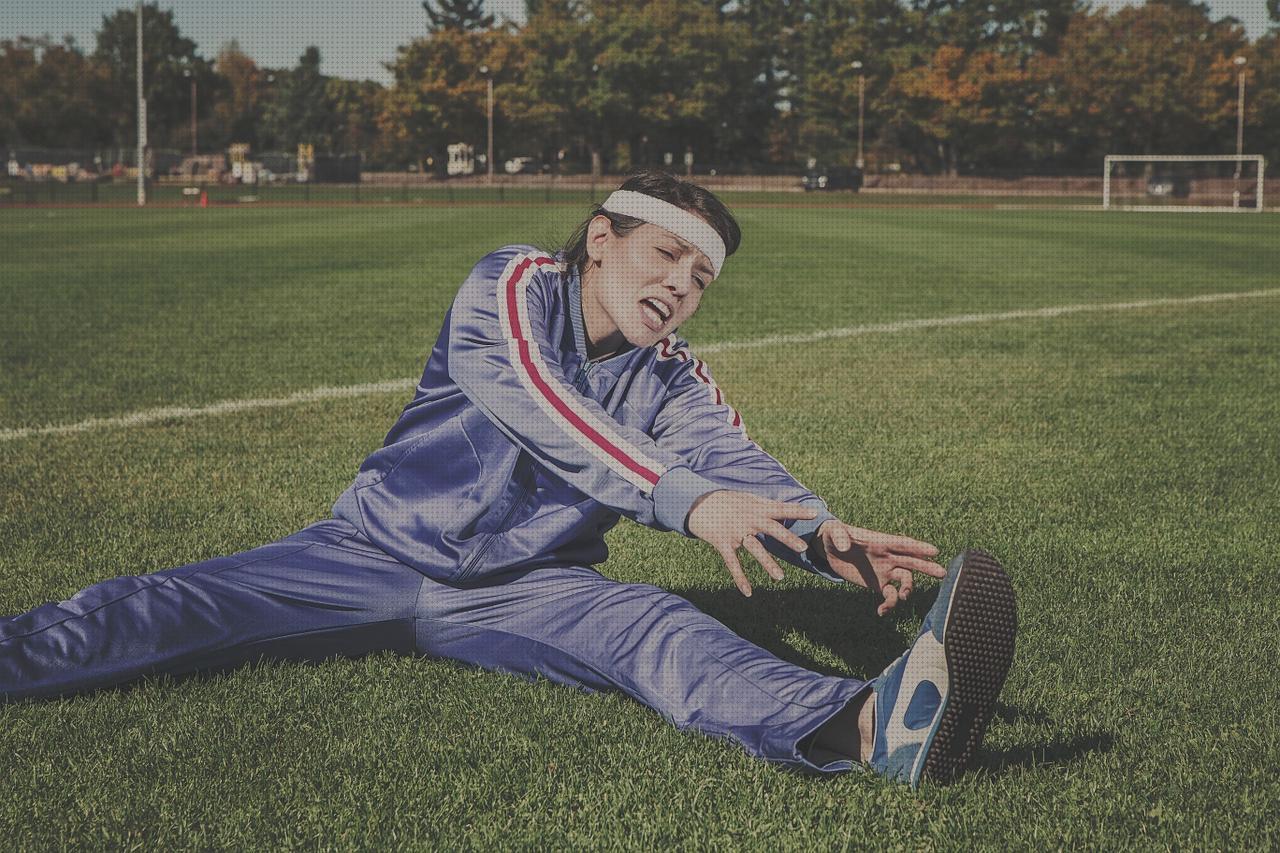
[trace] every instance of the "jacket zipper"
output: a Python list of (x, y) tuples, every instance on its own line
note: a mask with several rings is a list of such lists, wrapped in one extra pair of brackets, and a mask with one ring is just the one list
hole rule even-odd
[[(455, 580), (459, 582), (467, 579), (476, 571), (480, 562), (487, 553), (497, 536), (504, 532), (508, 522), (518, 508), (523, 505), (530, 492), (531, 484), (527, 483), (522, 488), (500, 521), (496, 532), (489, 534), (487, 540), (472, 554)], [(574, 380), (574, 385), (585, 394), (585, 384), (591, 370), (595, 365), (590, 362), (585, 362), (578, 370)], [(516, 467), (515, 472), (519, 472), (523, 457), (523, 453)]]
[(589, 362), (580, 367), (574, 379), (574, 385), (581, 393), (586, 393), (586, 381), (590, 371), (596, 365)]
[[(506, 531), (507, 524), (515, 511), (523, 505), (529, 494), (531, 483), (526, 483), (512, 502), (499, 523), (496, 531), (490, 534), (483, 544), (472, 554), (456, 578), (456, 582), (460, 582), (469, 578), (478, 567), (481, 560), (486, 554), (498, 536)], [(515, 473), (519, 472), (523, 457), (522, 453), (521, 461), (517, 463)]]

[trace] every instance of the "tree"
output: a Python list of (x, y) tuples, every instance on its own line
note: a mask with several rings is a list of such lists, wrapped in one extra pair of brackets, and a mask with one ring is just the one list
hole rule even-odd
[(330, 115), (330, 130), (324, 145), (335, 153), (358, 152), (365, 155), (366, 162), (373, 164), (382, 164), (384, 152), (380, 143), (377, 119), (384, 88), (374, 81), (355, 81), (337, 78), (326, 78), (325, 99)]
[(725, 3), (716, 2), (717, 14), (747, 26), (756, 51), (749, 61), (759, 70), (751, 90), (742, 93), (740, 104), (742, 121), (752, 131), (739, 141), (745, 150), (738, 158), (762, 162), (787, 162), (796, 158), (799, 145), (796, 118), (796, 104), (805, 99), (797, 84), (804, 78), (798, 76), (793, 48), (798, 41), (794, 37), (802, 16), (802, 3), (779, 3), (774, 0), (737, 0), (727, 9)]
[[(857, 71), (851, 67), (854, 60), (864, 63), (860, 73), (868, 75), (873, 96), (883, 88), (876, 84), (894, 46), (901, 41), (903, 10), (894, 0), (815, 0), (797, 7), (794, 23), (783, 28), (779, 40), (780, 114), (772, 142), (777, 159), (795, 165), (811, 157), (823, 162), (852, 164), (856, 157)], [(872, 109), (873, 123), (880, 112)]]
[(943, 45), (937, 49), (928, 64), (902, 72), (894, 78), (891, 93), (900, 101), (902, 117), (908, 115), (922, 142), (936, 150), (936, 159), (928, 148), (917, 149), (918, 160), (936, 168), (943, 167), (950, 176), (958, 174), (961, 164), (990, 167), (1017, 160), (1018, 150), (1009, 150), (1010, 141), (1024, 138), (1028, 78), (1016, 57), (989, 49), (968, 50), (954, 45)]
[(472, 30), (484, 30), (492, 28), (494, 23), (494, 15), (485, 14), (483, 0), (428, 0), (423, 0), (422, 5), (429, 18), (429, 29), (433, 32), (445, 29)]
[(935, 47), (942, 44), (949, 44), (969, 50), (984, 49), (1003, 54), (1017, 54), (1027, 57), (1039, 53), (1053, 53), (1069, 19), (1084, 4), (1076, 0), (910, 0), (910, 8), (918, 14), (917, 21), (928, 45)]
[(1044, 58), (1032, 68), (1040, 92), (1039, 113), (1062, 136), (1062, 158), (1068, 162), (1097, 165), (1106, 153), (1220, 153), (1234, 148), (1235, 74), (1232, 59), (1247, 47), (1243, 29), (1232, 21), (1212, 21), (1204, 7), (1183, 3), (1153, 2), (1141, 7), (1128, 7), (1111, 14), (1104, 11), (1077, 14), (1070, 23), (1056, 56)]
[(259, 143), (264, 148), (291, 151), (300, 143), (315, 144), (321, 151), (329, 147), (333, 122), (326, 93), (327, 79), (320, 71), (321, 56), (318, 47), (308, 46), (294, 69), (274, 72), (274, 87), (265, 101)]
[[(215, 62), (215, 71), (221, 83), (220, 94), (213, 105), (214, 131), (210, 143), (213, 148), (221, 148), (234, 143), (248, 143), (253, 149), (259, 146), (258, 133), (263, 114), (267, 73), (258, 67), (252, 59), (241, 51), (238, 42), (232, 40), (221, 48)], [(210, 134), (202, 134), (203, 139)]]
[[(193, 74), (200, 90), (213, 85), (214, 76), (209, 63), (197, 55), (195, 42), (182, 36), (173, 19), (173, 10), (160, 11), (158, 3), (143, 4), (143, 72), (150, 144), (154, 146), (177, 146), (184, 138), (190, 115), (190, 78), (183, 74), (188, 70)], [(104, 17), (97, 39), (95, 58), (107, 67), (110, 81), (111, 128), (117, 145), (126, 145), (134, 141), (136, 121), (135, 93), (136, 79), (136, 16), (133, 8), (126, 8)]]
[(10, 145), (26, 145), (65, 148), (93, 148), (110, 144), (111, 139), (102, 104), (107, 88), (106, 70), (83, 55), (70, 35), (59, 44), (47, 38), (20, 37), (0, 42), (0, 142)]
[[(598, 83), (596, 76), (598, 46), (587, 20), (584, 5), (576, 0), (538, 0), (526, 3), (527, 22), (517, 35), (517, 44), (524, 47), (513, 52), (504, 70), (509, 79), (497, 88), (498, 99), (504, 114), (525, 143), (527, 152), (555, 162), (561, 149), (584, 150), (587, 142), (582, 129), (600, 118), (591, 114), (587, 103), (590, 88)], [(539, 45), (555, 45), (554, 50), (532, 48)]]
[(748, 27), (737, 21), (719, 22), (712, 7), (670, 0), (647, 0), (626, 5), (597, 0), (589, 5), (593, 35), (600, 40), (596, 58), (598, 84), (589, 89), (588, 112), (599, 116), (597, 143), (604, 152), (614, 152), (616, 169), (625, 169), (636, 161), (645, 137), (664, 149), (682, 152), (691, 147), (701, 162), (724, 162), (738, 146), (733, 136), (742, 130), (737, 112), (760, 69), (751, 62), (756, 54)]
[(1244, 141), (1245, 153), (1259, 153), (1265, 156), (1270, 170), (1280, 166), (1280, 29), (1275, 29), (1259, 38), (1247, 53), (1246, 82), (1245, 136)]
[(609, 158), (615, 170), (652, 162), (665, 150), (681, 156), (691, 146), (700, 162), (724, 162), (741, 150), (743, 138), (762, 139), (762, 130), (745, 122), (758, 91), (759, 55), (748, 26), (740, 21), (720, 21), (712, 6), (663, 0), (642, 0), (627, 4), (596, 0), (541, 0), (521, 32), (516, 80), (503, 94), (504, 109), (527, 140), (552, 153), (562, 149), (588, 154), (597, 173)]
[[(395, 81), (383, 97), (377, 123), (389, 156), (405, 163), (415, 163), (431, 157), (437, 162), (444, 162), (447, 144), (463, 142), (479, 145), (485, 136), (486, 110), (486, 81), (479, 69), (486, 65), (498, 77), (511, 73), (517, 48), (516, 35), (508, 29), (476, 30), (445, 28), (398, 48), (396, 60), (390, 66)], [(508, 99), (500, 97), (495, 131), (501, 136), (507, 132), (502, 116)]]

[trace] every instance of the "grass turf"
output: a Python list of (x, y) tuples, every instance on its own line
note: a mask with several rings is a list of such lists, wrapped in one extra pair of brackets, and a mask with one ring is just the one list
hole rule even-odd
[[(256, 186), (211, 184), (202, 186), (210, 205), (305, 204), (395, 204), (466, 205), (502, 203), (544, 205), (548, 203), (578, 205), (602, 200), (618, 181), (611, 176), (593, 184), (588, 181), (566, 184), (553, 180), (512, 184), (455, 184), (447, 180), (416, 184), (276, 184)], [(799, 178), (795, 178), (792, 189), (763, 189), (749, 178), (739, 178), (737, 188), (725, 192), (727, 199), (735, 205), (862, 207), (955, 205), (991, 207), (997, 205), (1038, 206), (1098, 206), (1101, 192), (1093, 194), (956, 193), (892, 192), (872, 189), (858, 193), (844, 191), (801, 192)], [(136, 203), (136, 185), (125, 181), (99, 184), (78, 183), (7, 181), (0, 178), (0, 207), (93, 204), (131, 206)], [(199, 195), (184, 195), (184, 183), (151, 184), (147, 198), (151, 204), (194, 207), (199, 204)]]
[[(953, 787), (912, 792), (861, 772), (819, 781), (750, 760), (735, 746), (676, 731), (632, 702), (389, 653), (314, 666), (275, 663), (57, 701), (0, 706), (0, 830), (13, 846), (550, 846), (1203, 847), (1274, 846), (1280, 709), (1268, 665), (1280, 651), (1275, 629), (1280, 463), (1280, 297), (970, 325), (720, 353), (710, 363), (755, 437), (851, 522), (928, 538), (948, 553), (979, 544), (1006, 562), (1021, 600), (1018, 657), (976, 771)], [(457, 283), (480, 254), (507, 241), (555, 242), (583, 211), (565, 205), (537, 215), (521, 208), (413, 209), (0, 210), (5, 253), (0, 330), (0, 429), (417, 375)], [(1272, 217), (1117, 215), (1083, 212), (745, 210), (746, 242), (685, 332), (696, 345), (900, 319), (1272, 287), (1280, 253)], [(320, 518), (397, 415), (404, 394), (380, 394), (150, 426), (0, 442), (0, 612), (16, 613), (113, 575), (143, 573), (256, 546)], [(823, 671), (869, 678), (905, 648), (933, 597), (929, 584), (893, 616), (877, 620), (870, 595), (793, 572), (743, 601), (708, 548), (625, 523), (612, 532), (607, 575), (666, 586), (782, 657)]]

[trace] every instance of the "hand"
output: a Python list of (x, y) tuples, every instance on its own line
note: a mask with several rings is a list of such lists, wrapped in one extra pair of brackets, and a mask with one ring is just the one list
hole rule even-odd
[(937, 578), (944, 578), (947, 570), (929, 559), (940, 553), (934, 545), (907, 537), (886, 534), (851, 526), (830, 518), (820, 526), (817, 533), (822, 543), (828, 563), (834, 572), (846, 580), (878, 591), (884, 597), (876, 612), (882, 616), (894, 607), (901, 600), (908, 598), (913, 588), (914, 571)]
[(801, 553), (808, 549), (805, 541), (788, 530), (780, 521), (787, 519), (814, 519), (817, 515), (817, 510), (792, 503), (776, 501), (745, 492), (733, 490), (719, 490), (704, 495), (695, 502), (688, 516), (687, 526), (690, 533), (711, 545), (721, 556), (741, 593), (749, 597), (753, 591), (737, 556), (738, 549), (745, 547), (775, 580), (783, 579), (783, 572), (756, 535), (765, 534)]

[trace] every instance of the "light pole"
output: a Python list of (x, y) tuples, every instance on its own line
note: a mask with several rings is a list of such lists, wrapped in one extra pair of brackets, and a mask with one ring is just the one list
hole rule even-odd
[(864, 119), (865, 97), (865, 74), (863, 70), (863, 62), (856, 60), (851, 63), (851, 68), (858, 72), (858, 145), (856, 165), (859, 170), (864, 169)]
[[(596, 112), (592, 116), (592, 133), (594, 138), (590, 141), (591, 159), (591, 173), (592, 177), (591, 196), (594, 201), (596, 190), (595, 185), (596, 179), (602, 175), (602, 158), (600, 148), (603, 131), (603, 118)], [(598, 90), (600, 79), (600, 63), (593, 63), (591, 70), (593, 74), (592, 85), (593, 91)]]
[(147, 142), (146, 135), (146, 103), (144, 95), (143, 66), (143, 2), (139, 0), (135, 6), (136, 28), (136, 89), (137, 111), (137, 145), (136, 154), (137, 176), (137, 205), (144, 206), (146, 202), (145, 154)]
[(488, 138), (486, 160), (488, 183), (492, 184), (494, 179), (493, 123), (494, 101), (493, 79), (488, 66), (483, 64), (479, 70), (481, 74), (486, 76), (487, 82), (487, 118)]
[[(198, 147), (197, 138), (198, 131), (197, 116), (197, 80), (192, 70), (189, 66), (184, 69), (184, 77), (190, 78), (191, 115), (190, 119), (191, 129), (191, 155), (193, 158), (197, 156)], [(195, 168), (194, 163), (192, 168)]]
[(1244, 71), (1247, 60), (1244, 55), (1235, 56), (1234, 63), (1237, 67), (1238, 87), (1237, 120), (1237, 126), (1235, 179), (1239, 180), (1241, 176), (1243, 145), (1244, 98), (1245, 86), (1245, 75)]

